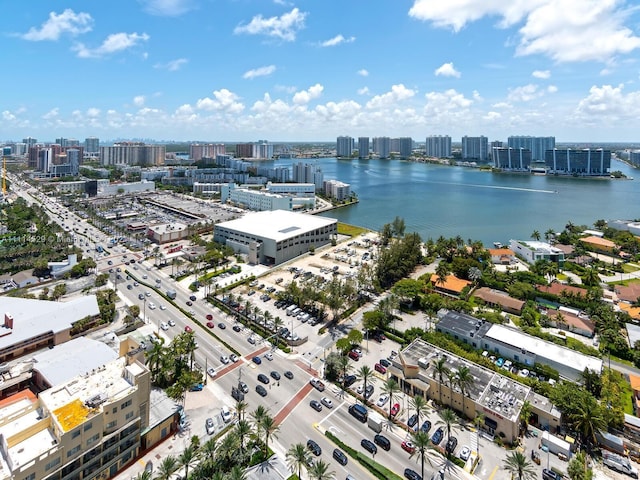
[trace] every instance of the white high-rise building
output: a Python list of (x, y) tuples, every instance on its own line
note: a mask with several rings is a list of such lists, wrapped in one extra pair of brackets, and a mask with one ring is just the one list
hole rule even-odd
[(374, 137), (373, 140), (373, 149), (374, 153), (378, 155), (380, 159), (381, 158), (387, 158), (390, 156), (391, 146), (391, 139), (388, 137)]
[(451, 157), (451, 153), (452, 149), (451, 144), (451, 137), (448, 135), (443, 136), (439, 135), (435, 136), (427, 136), (425, 144), (426, 151), (425, 149), (426, 156), (430, 157), (439, 158), (447, 158)]
[(488, 140), (486, 136), (472, 137), (464, 136), (462, 139), (462, 158), (464, 159), (475, 160), (485, 162), (488, 160)]
[(337, 142), (336, 151), (338, 157), (349, 157), (352, 155), (354, 147), (354, 139), (349, 136), (341, 136), (337, 138)]
[(545, 151), (555, 149), (555, 137), (516, 136), (510, 136), (508, 139), (508, 147), (515, 149), (527, 149), (531, 151), (531, 157), (532, 161), (545, 161)]
[(84, 142), (85, 146), (85, 153), (98, 153), (99, 151), (99, 138), (97, 137), (87, 137)]

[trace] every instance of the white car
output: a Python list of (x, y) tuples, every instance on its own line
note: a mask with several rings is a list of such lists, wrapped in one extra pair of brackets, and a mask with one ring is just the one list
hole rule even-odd
[(238, 357), (234, 354), (231, 354), (229, 358), (232, 361), (230, 362), (236, 363), (238, 361)]
[(175, 327), (175, 321), (173, 320), (169, 320), (168, 322), (169, 326), (173, 327), (174, 325)]
[(213, 378), (216, 377), (217, 373), (215, 369), (213, 367), (209, 367), (207, 370), (207, 374), (211, 377)]
[(389, 398), (390, 397), (386, 394), (384, 394), (380, 396), (376, 403), (377, 406), (380, 407), (384, 406), (387, 402)]
[(166, 310), (166, 306), (165, 305), (161, 305), (159, 306), (160, 310)]
[(518, 374), (519, 376), (524, 378), (528, 377), (530, 372), (529, 371), (528, 369), (522, 369)]
[(160, 327), (161, 329), (166, 331), (167, 329), (168, 331), (169, 325), (165, 322), (161, 322)]
[(221, 355), (220, 357), (220, 361), (224, 364), (228, 364), (230, 362), (229, 357), (228, 357), (225, 355)]
[(267, 352), (264, 356), (267, 360), (271, 361), (273, 360), (273, 356), (271, 352)]
[(154, 310), (156, 307), (154, 303), (150, 302), (149, 301), (148, 307), (150, 310)]
[(231, 420), (232, 416), (230, 411), (228, 407), (227, 406), (223, 406), (221, 409), (221, 416), (222, 418), (225, 423), (229, 423)]
[(356, 392), (357, 394), (362, 395), (364, 391), (364, 385), (362, 384), (357, 387)]
[(334, 407), (333, 406), (332, 400), (327, 397), (322, 397), (321, 399), (321, 403), (326, 407), (330, 409)]
[(468, 460), (469, 456), (470, 458), (471, 451), (469, 447), (467, 446), (463, 446), (459, 453), (459, 458), (464, 461)]

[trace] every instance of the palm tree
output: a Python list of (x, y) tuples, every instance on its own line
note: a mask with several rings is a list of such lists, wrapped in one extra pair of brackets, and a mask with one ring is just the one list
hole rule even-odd
[(225, 478), (228, 480), (246, 480), (246, 475), (245, 471), (241, 466), (236, 464), (232, 467), (230, 472), (229, 473)]
[(393, 378), (388, 378), (383, 384), (381, 388), (383, 393), (389, 395), (389, 418), (391, 418), (391, 412), (392, 406), (397, 394), (400, 390), (399, 386)]
[(477, 450), (478, 456), (479, 454), (480, 434), (480, 430), (482, 426), (484, 423), (484, 415), (483, 413), (479, 413), (474, 417), (473, 421), (475, 428), (476, 426), (477, 432)]
[(442, 404), (442, 398), (441, 400), (443, 381), (444, 377), (448, 374), (449, 370), (446, 364), (446, 358), (442, 357), (433, 364), (434, 372), (437, 374), (439, 383), (439, 403)]
[(265, 458), (268, 453), (268, 447), (269, 439), (272, 438), (276, 439), (279, 428), (274, 419), (274, 418), (267, 414), (261, 421), (261, 427), (264, 434), (265, 452)]
[(184, 478), (188, 478), (189, 468), (195, 463), (198, 458), (198, 452), (193, 444), (188, 445), (178, 457), (178, 462), (179, 468), (185, 468), (185, 474)]
[(526, 432), (529, 420), (532, 414), (532, 406), (529, 401), (524, 401), (520, 411), (519, 417), (520, 425), (519, 429), (521, 434)]
[(582, 402), (576, 406), (576, 410), (570, 415), (569, 420), (570, 425), (574, 427), (580, 435), (581, 441), (589, 447), (597, 442), (596, 438), (596, 434), (600, 431), (606, 430), (607, 424), (601, 408), (596, 399), (592, 396), (588, 396), (586, 401)]
[(363, 365), (356, 374), (357, 379), (363, 381), (363, 403), (366, 404), (367, 400), (365, 396), (367, 385), (371, 382), (372, 384), (375, 377), (374, 372), (368, 365)]
[(236, 424), (235, 430), (240, 440), (240, 449), (243, 454), (245, 450), (245, 439), (251, 432), (251, 427), (249, 423), (245, 420), (239, 420)]
[(158, 466), (158, 470), (156, 475), (154, 478), (157, 480), (169, 480), (172, 476), (178, 469), (178, 460), (173, 455), (169, 455), (164, 457)]
[(539, 241), (541, 237), (540, 233), (538, 230), (534, 230), (531, 235), (531, 238), (536, 241)]
[(330, 465), (322, 460), (319, 460), (312, 465), (308, 470), (308, 474), (310, 479), (315, 480), (333, 480), (335, 477), (335, 472), (329, 470)]
[(242, 400), (236, 402), (235, 407), (236, 412), (238, 416), (239, 420), (244, 420), (245, 412), (248, 405), (248, 403)]
[(451, 431), (453, 427), (458, 425), (458, 419), (454, 411), (449, 408), (445, 408), (439, 412), (440, 420), (436, 423), (445, 427), (447, 431), (447, 443), (449, 440), (451, 435)]
[(503, 462), (503, 469), (510, 473), (512, 477), (514, 476), (519, 480), (532, 480), (536, 478), (536, 472), (526, 456), (518, 451), (513, 451)]
[(412, 397), (409, 402), (409, 406), (410, 410), (414, 410), (417, 417), (416, 428), (419, 428), (420, 422), (420, 416), (427, 413), (429, 411), (429, 407), (427, 402), (424, 397), (420, 395), (415, 395), (417, 396)]
[(415, 449), (414, 453), (417, 457), (416, 461), (420, 460), (421, 464), (421, 475), (424, 479), (424, 473), (425, 459), (431, 463), (427, 455), (428, 450), (433, 450), (434, 448), (428, 433), (423, 431), (420, 429), (411, 435), (411, 441)]
[(469, 393), (469, 389), (473, 386), (474, 382), (474, 378), (471, 372), (469, 367), (465, 365), (458, 368), (458, 370), (455, 379), (456, 383), (460, 389), (463, 396), (463, 413), (465, 410), (465, 399)]
[(344, 379), (347, 375), (349, 370), (352, 368), (352, 364), (347, 356), (339, 355), (336, 359), (336, 365), (337, 369), (341, 372), (343, 380), (340, 384), (342, 393), (344, 396)]
[(163, 363), (165, 352), (163, 345), (164, 339), (159, 342), (155, 342), (153, 345), (151, 350), (145, 352), (146, 362), (149, 368), (153, 381), (156, 382)]
[(290, 446), (289, 450), (287, 451), (286, 456), (287, 466), (292, 470), (297, 471), (298, 478), (301, 478), (301, 472), (302, 468), (307, 466), (309, 461), (309, 452), (304, 444), (300, 443), (297, 443)]
[(445, 285), (447, 280), (447, 276), (449, 275), (450, 271), (449, 267), (447, 263), (442, 260), (438, 265), (436, 269), (435, 273), (437, 277), (436, 283), (440, 285), (441, 287)]
[(150, 471), (144, 470), (145, 471), (138, 473), (134, 478), (133, 476), (133, 480), (152, 480), (152, 474)]

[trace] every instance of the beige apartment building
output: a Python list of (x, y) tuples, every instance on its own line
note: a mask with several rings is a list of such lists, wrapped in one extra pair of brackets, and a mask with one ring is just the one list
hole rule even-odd
[(142, 444), (141, 439), (144, 432), (149, 430), (150, 376), (148, 369), (132, 355), (126, 355), (41, 392), (37, 398), (28, 389), (0, 401), (0, 480), (65, 480), (108, 479), (137, 457)]

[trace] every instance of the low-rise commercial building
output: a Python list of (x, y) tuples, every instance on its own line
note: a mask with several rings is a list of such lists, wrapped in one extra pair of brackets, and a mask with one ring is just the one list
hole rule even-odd
[[(491, 435), (498, 435), (511, 444), (516, 441), (519, 435), (520, 412), (525, 401), (531, 405), (532, 414), (531, 423), (541, 428), (556, 432), (561, 423), (561, 412), (546, 398), (536, 393), (528, 386), (434, 346), (420, 339), (416, 339), (401, 352), (390, 368), (390, 374), (399, 384), (403, 391), (413, 396), (421, 396), (432, 399), (463, 413), (465, 417), (472, 419), (480, 414), (484, 415), (482, 429)], [(434, 367), (437, 361), (442, 361), (449, 374), (454, 376), (463, 367), (468, 368), (473, 380), (463, 391), (444, 374), (442, 380)]]
[(337, 234), (337, 220), (329, 218), (291, 212), (283, 210), (249, 213), (239, 219), (219, 223), (214, 226), (214, 240), (231, 247), (237, 252), (247, 254), (249, 263), (262, 263), (270, 265), (277, 265), (329, 243)]
[(564, 252), (548, 243), (539, 241), (533, 241), (513, 240), (510, 240), (510, 249), (530, 264), (534, 264), (537, 260), (545, 260), (556, 263), (561, 267), (564, 263)]
[(159, 244), (163, 244), (168, 242), (177, 241), (187, 237), (189, 234), (189, 230), (186, 224), (175, 222), (171, 223), (151, 225), (147, 227), (147, 237), (154, 242)]

